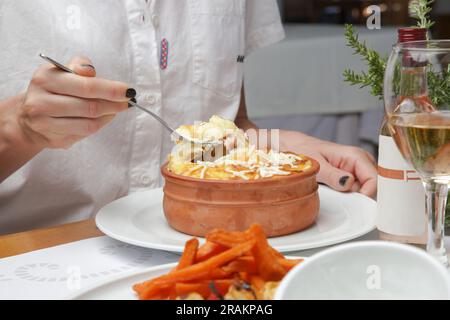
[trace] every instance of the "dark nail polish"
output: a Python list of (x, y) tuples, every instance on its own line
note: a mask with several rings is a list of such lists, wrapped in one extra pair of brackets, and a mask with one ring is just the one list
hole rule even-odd
[[(134, 98), (133, 98), (129, 100), (133, 102), (135, 103), (138, 101)], [(128, 108), (134, 107), (133, 106), (133, 105), (129, 103), (128, 104)]]
[(128, 88), (130, 89), (127, 89), (126, 93), (126, 97), (129, 98), (135, 98), (136, 96), (136, 90), (132, 88)]
[(93, 65), (89, 64), (82, 64), (80, 65), (84, 68), (90, 68), (94, 70), (95, 72), (95, 67)]
[(350, 177), (348, 176), (344, 176), (340, 178), (339, 183), (341, 186), (345, 186), (347, 182)]

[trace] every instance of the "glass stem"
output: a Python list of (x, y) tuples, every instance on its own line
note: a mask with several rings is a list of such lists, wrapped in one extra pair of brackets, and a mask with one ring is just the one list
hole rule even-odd
[(449, 187), (447, 181), (442, 181), (434, 179), (427, 179), (423, 181), (426, 193), (426, 213), (428, 217), (428, 234), (427, 251), (444, 265), (448, 267), (448, 260), (444, 244), (445, 212)]

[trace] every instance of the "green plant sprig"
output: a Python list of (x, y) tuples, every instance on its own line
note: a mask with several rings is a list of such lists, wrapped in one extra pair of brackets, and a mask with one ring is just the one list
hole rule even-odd
[(447, 67), (447, 70), (443, 70), (443, 72), (438, 74), (431, 71), (427, 73), (427, 78), (429, 94), (434, 105), (445, 106), (450, 109), (450, 63)]
[[(347, 41), (347, 45), (353, 49), (355, 55), (359, 55), (366, 61), (368, 68), (367, 72), (356, 73), (354, 70), (347, 69), (343, 72), (344, 80), (352, 85), (360, 85), (360, 88), (371, 87), (370, 94), (382, 100), (383, 96), (383, 84), (384, 72), (386, 67), (387, 57), (382, 57), (375, 51), (367, 47), (366, 43), (359, 41), (358, 35), (355, 31), (353, 25), (347, 24), (345, 26), (345, 37)], [(416, 27), (423, 28), (430, 28), (435, 24), (429, 18), (434, 0), (414, 0), (410, 2), (409, 9), (413, 17), (417, 22)], [(442, 90), (437, 88), (436, 93), (442, 93)]]
[(434, 0), (414, 0), (410, 2), (409, 9), (410, 13), (413, 18), (417, 20), (417, 27), (422, 28), (430, 29), (435, 23), (431, 20), (429, 18), (429, 14), (431, 13)]
[(354, 28), (353, 25), (347, 24), (345, 26), (345, 37), (347, 40), (347, 45), (354, 50), (354, 55), (359, 55), (367, 63), (368, 67), (367, 72), (357, 73), (349, 69), (344, 70), (344, 79), (352, 85), (360, 85), (360, 88), (369, 87), (371, 88), (371, 95), (377, 97), (381, 100), (383, 97), (383, 79), (387, 61), (387, 57), (382, 57), (374, 50), (368, 48), (365, 42), (359, 41), (359, 37)]
[[(448, 200), (447, 203), (446, 211), (445, 222), (445, 227), (450, 227), (450, 201)], [(450, 194), (449, 192), (449, 197), (447, 198), (450, 199)]]

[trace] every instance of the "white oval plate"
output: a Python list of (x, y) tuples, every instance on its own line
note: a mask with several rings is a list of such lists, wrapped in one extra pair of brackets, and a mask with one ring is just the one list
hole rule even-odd
[(178, 264), (176, 263), (171, 263), (153, 267), (145, 270), (134, 271), (127, 274), (123, 274), (112, 278), (106, 281), (94, 284), (78, 291), (66, 298), (70, 300), (137, 300), (138, 298), (132, 288), (134, 284), (138, 283), (166, 274)]
[[(162, 203), (163, 194), (162, 189), (153, 189), (147, 191), (134, 193), (112, 202), (101, 209), (96, 216), (96, 224), (103, 233), (117, 240), (134, 245), (149, 248), (182, 253), (185, 242), (193, 237), (172, 229), (168, 224), (163, 214)], [(324, 186), (319, 186), (320, 210), (316, 223), (306, 230), (293, 234), (269, 239), (270, 244), (280, 252), (290, 252), (321, 247), (343, 242), (359, 237), (375, 229), (376, 201), (357, 193), (341, 193)], [(200, 242), (205, 241), (200, 237)]]
[(94, 284), (73, 294), (66, 298), (70, 300), (137, 300), (138, 298), (132, 288), (134, 284), (155, 278), (167, 273), (177, 265), (177, 263), (169, 263), (147, 269), (146, 270), (134, 271), (127, 274), (123, 274), (102, 282)]
[[(135, 271), (113, 277), (109, 280), (91, 285), (84, 289), (82, 289), (67, 297), (66, 299), (73, 300), (136, 300), (138, 299), (132, 288), (134, 284), (149, 280), (167, 273), (175, 267), (178, 263), (171, 263), (149, 268), (145, 270)], [(298, 257), (285, 257), (289, 259), (303, 259), (306, 261), (310, 258)]]

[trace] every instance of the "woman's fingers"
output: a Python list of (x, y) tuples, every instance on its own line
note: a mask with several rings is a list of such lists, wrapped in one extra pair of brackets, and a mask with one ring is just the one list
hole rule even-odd
[(375, 196), (377, 187), (376, 179), (377, 177), (377, 172), (374, 158), (370, 156), (367, 152), (359, 148), (353, 147), (335, 145), (334, 147), (327, 148), (324, 152), (325, 158), (334, 166), (348, 172), (352, 172), (357, 182), (359, 182), (359, 192), (370, 197)]
[[(96, 71), (94, 66), (93, 65), (91, 60), (85, 57), (73, 57), (67, 65), (68, 68), (72, 70), (78, 75), (86, 77), (95, 77), (96, 75)], [(58, 72), (64, 72), (57, 67), (51, 64), (52, 63), (48, 63), (44, 66), (46, 70), (50, 70)]]
[(32, 129), (37, 131), (51, 140), (55, 139), (58, 140), (58, 136), (62, 136), (60, 138), (73, 136), (84, 137), (94, 134), (114, 119), (114, 115), (107, 115), (94, 119), (82, 118), (63, 118), (43, 117), (34, 121), (29, 124)]
[(370, 161), (375, 165), (377, 165), (377, 161), (374, 156), (370, 153), (366, 151), (365, 152)]
[(355, 181), (351, 189), (352, 192), (360, 192), (361, 185), (360, 185), (359, 181)]
[(367, 196), (372, 197), (376, 196), (377, 186), (377, 170), (374, 162), (365, 154), (360, 154), (355, 160), (355, 166), (354, 171), (357, 178), (361, 186), (359, 192)]
[(42, 88), (49, 92), (56, 94), (72, 96), (83, 98), (108, 100), (111, 101), (127, 101), (136, 95), (134, 89), (128, 88), (127, 84), (122, 82), (109, 80), (93, 77), (87, 77), (75, 74), (63, 72), (57, 68), (49, 67), (49, 69), (41, 68), (35, 73), (32, 80), (32, 84)]
[(282, 136), (284, 141), (284, 149), (288, 150), (290, 149), (299, 153), (307, 155), (315, 159), (320, 163), (321, 167), (320, 171), (317, 177), (318, 181), (326, 184), (339, 191), (355, 191), (372, 197), (376, 194), (377, 182), (377, 172), (375, 159), (365, 151), (359, 148), (341, 145), (334, 143), (324, 141), (297, 132), (287, 131), (280, 131), (280, 136)]
[(88, 77), (95, 77), (96, 75), (96, 71), (94, 66), (92, 62), (89, 58), (83, 57), (75, 57), (69, 62), (68, 67), (74, 71), (77, 74), (81, 76)]
[(46, 101), (42, 105), (40, 113), (49, 115), (51, 117), (71, 117), (94, 118), (98, 118), (107, 115), (112, 115), (125, 110), (129, 107), (127, 102), (115, 102), (106, 100), (94, 99), (83, 99), (75, 97), (51, 94), (46, 97)]
[(371, 180), (367, 180), (361, 187), (359, 191), (361, 193), (369, 197), (374, 198), (376, 194), (377, 188), (377, 180), (375, 179), (369, 179)]
[(123, 82), (113, 81), (97, 78), (94, 66), (88, 58), (76, 57), (69, 62), (68, 67), (76, 72), (75, 74), (63, 71), (48, 63), (41, 66), (33, 75), (18, 114), (18, 121), (23, 132), (37, 145), (42, 148), (65, 148), (99, 130), (111, 121), (117, 113), (127, 109), (129, 99), (135, 97), (136, 91)]
[(344, 170), (342, 170), (333, 166), (327, 161), (324, 159), (319, 161), (321, 167), (318, 176), (318, 181), (327, 185), (336, 190), (344, 192), (346, 191), (350, 191), (355, 181), (355, 177), (350, 173)]

